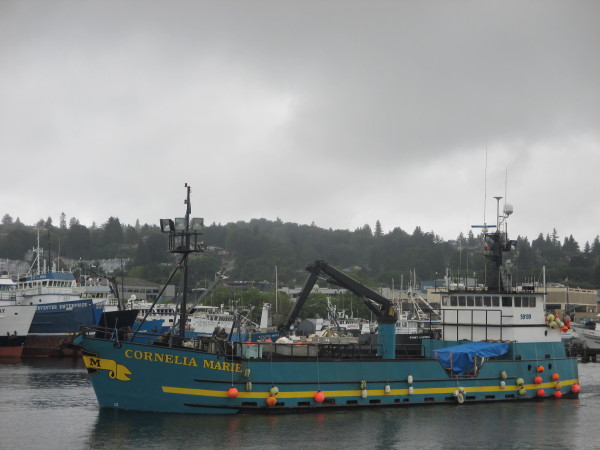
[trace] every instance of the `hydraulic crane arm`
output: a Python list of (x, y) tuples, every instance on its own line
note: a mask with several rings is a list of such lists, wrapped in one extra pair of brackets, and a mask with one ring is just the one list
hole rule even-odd
[(288, 316), (287, 321), (279, 326), (279, 330), (282, 335), (288, 332), (291, 326), (298, 317), (299, 313), (307, 299), (321, 273), (328, 275), (327, 282), (349, 290), (358, 296), (362, 298), (365, 304), (375, 315), (379, 323), (395, 323), (397, 319), (397, 315), (392, 301), (382, 296), (346, 274), (321, 260), (317, 260), (306, 267), (309, 275), (302, 289), (299, 294), (295, 304)]

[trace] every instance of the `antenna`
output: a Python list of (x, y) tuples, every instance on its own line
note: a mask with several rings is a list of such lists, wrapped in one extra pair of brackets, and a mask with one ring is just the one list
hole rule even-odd
[(507, 180), (508, 168), (506, 168), (505, 171), (505, 193), (504, 198), (505, 202), (504, 203), (506, 207), (507, 193)]
[(487, 140), (487, 136), (486, 139), (486, 144), (485, 161), (484, 182), (484, 204), (483, 219), (484, 227), (486, 223), (486, 213), (487, 191), (487, 173), (488, 155)]

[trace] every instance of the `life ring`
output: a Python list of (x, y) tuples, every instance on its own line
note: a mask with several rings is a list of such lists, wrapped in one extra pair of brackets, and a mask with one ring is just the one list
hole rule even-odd
[(457, 403), (459, 404), (463, 404), (465, 400), (464, 397), (463, 393), (459, 392), (456, 396)]

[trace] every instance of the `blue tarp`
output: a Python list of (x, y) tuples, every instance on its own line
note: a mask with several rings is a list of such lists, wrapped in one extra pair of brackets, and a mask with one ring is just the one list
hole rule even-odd
[(474, 367), (474, 357), (486, 358), (503, 355), (508, 352), (509, 347), (509, 343), (473, 342), (464, 344), (435, 350), (435, 354), (445, 368), (450, 368), (455, 372), (460, 374), (464, 371), (471, 371)]

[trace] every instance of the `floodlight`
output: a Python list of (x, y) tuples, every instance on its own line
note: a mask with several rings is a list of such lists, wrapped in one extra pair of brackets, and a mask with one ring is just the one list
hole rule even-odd
[(164, 233), (169, 233), (174, 231), (174, 224), (172, 220), (170, 219), (160, 219), (160, 223), (161, 231)]
[(204, 227), (204, 223), (203, 218), (192, 218), (191, 223), (191, 227), (192, 231), (198, 232), (202, 231)]
[(175, 231), (185, 231), (186, 229), (186, 219), (184, 218), (175, 218)]

